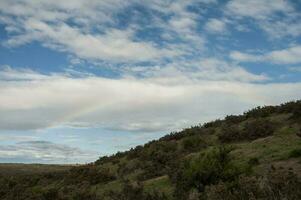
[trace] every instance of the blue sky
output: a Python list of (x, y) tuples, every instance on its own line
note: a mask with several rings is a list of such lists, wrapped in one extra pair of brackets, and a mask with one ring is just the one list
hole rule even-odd
[(0, 162), (81, 163), (90, 162), (101, 156), (125, 150), (159, 137), (170, 132), (232, 114), (237, 114), (258, 105), (273, 105), (301, 98), (301, 0), (174, 0), (67, 0), (62, 2), (42, 0), (1, 0), (0, 5)]

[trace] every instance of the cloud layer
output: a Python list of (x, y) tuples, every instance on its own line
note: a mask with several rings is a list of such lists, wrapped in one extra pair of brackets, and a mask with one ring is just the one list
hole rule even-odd
[(85, 151), (85, 152), (77, 148), (71, 147), (61, 144), (56, 144), (51, 142), (45, 141), (25, 141), (23, 142), (19, 142), (14, 145), (10, 145), (0, 146), (0, 160), (6, 160), (12, 162), (28, 162), (51, 163), (81, 163), (85, 161), (88, 162), (98, 157), (93, 152)]
[[(216, 118), (225, 114), (240, 112), (255, 105), (273, 104), (301, 97), (299, 92), (301, 84), (297, 83), (261, 84), (248, 81), (237, 80), (232, 72), (227, 75), (227, 79), (223, 80), (222, 75), (225, 71), (215, 71), (211, 73), (217, 76), (216, 80), (203, 77), (199, 79), (186, 72), (180, 73), (169, 71), (168, 76), (163, 74), (155, 74), (141, 79), (130, 76), (119, 79), (110, 79), (92, 76), (73, 78), (63, 74), (44, 75), (29, 71), (16, 71), (9, 68), (0, 73), (2, 79), (0, 89), (1, 94), (0, 105), (0, 129), (17, 129), (21, 130), (32, 129), (40, 129), (64, 125), (75, 126), (98, 126), (103, 128), (133, 131), (160, 131), (175, 130), (179, 128)], [(253, 75), (243, 72), (246, 76), (246, 80)], [(233, 79), (229, 78), (231, 74)]]
[(272, 51), (264, 54), (253, 54), (237, 52), (238, 51), (231, 52), (230, 57), (235, 60), (242, 62), (268, 62), (278, 64), (296, 64), (301, 63), (301, 45), (297, 45), (286, 49)]

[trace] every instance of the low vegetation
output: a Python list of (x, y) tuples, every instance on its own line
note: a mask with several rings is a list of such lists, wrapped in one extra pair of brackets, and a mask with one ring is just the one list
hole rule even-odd
[[(44, 200), (52, 199), (67, 200), (154, 200), (217, 200), (222, 199), (226, 200), (253, 199), (284, 199), (293, 200), (301, 199), (301, 190), (296, 189), (301, 187), (301, 101), (297, 101), (275, 106), (258, 107), (238, 116), (228, 116), (224, 119), (185, 129), (179, 132), (169, 134), (156, 141), (152, 141), (142, 146), (138, 146), (128, 151), (116, 153), (115, 155), (102, 157), (93, 163), (80, 166), (57, 167), (56, 170), (42, 170), (38, 173), (33, 170), (17, 170), (17, 168), (6, 166), (8, 170), (0, 167), (0, 199), (7, 200), (23, 199)], [(9, 169), (10, 173), (6, 173)]]

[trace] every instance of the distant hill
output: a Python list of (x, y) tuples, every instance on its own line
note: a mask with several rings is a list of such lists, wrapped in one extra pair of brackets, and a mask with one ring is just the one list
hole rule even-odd
[(135, 148), (125, 152), (120, 152), (112, 156), (105, 156), (90, 164), (40, 173), (13, 173), (6, 173), (0, 168), (0, 199), (7, 200), (39, 199), (43, 200), (54, 199), (69, 200), (73, 199), (78, 200), (174, 200), (224, 199), (228, 200), (237, 199), (301, 199), (301, 170), (301, 101), (295, 101), (276, 106), (258, 107), (237, 116), (228, 116), (222, 120), (218, 120), (185, 129), (165, 136), (160, 139)]
[(0, 163), (0, 175), (8, 175), (12, 176), (17, 175), (22, 175), (29, 174), (27, 175), (37, 174), (50, 173), (64, 171), (70, 169), (76, 165), (68, 165), (40, 164), (33, 164), (5, 163)]

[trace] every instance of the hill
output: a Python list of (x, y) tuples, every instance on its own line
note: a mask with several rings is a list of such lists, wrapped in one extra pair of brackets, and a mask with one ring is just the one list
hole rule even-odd
[(160, 139), (135, 148), (125, 152), (120, 152), (110, 156), (102, 157), (93, 163), (85, 165), (68, 168), (62, 170), (46, 171), (42, 173), (6, 173), (0, 170), (0, 198), (5, 200), (20, 199), (59, 199), (63, 200), (76, 199), (96, 200), (100, 199), (109, 200), (169, 200), (227, 199), (301, 199), (301, 191), (295, 188), (301, 188), (301, 100), (276, 106), (258, 107), (237, 116), (228, 116), (222, 120), (218, 120), (189, 128), (165, 136)]

